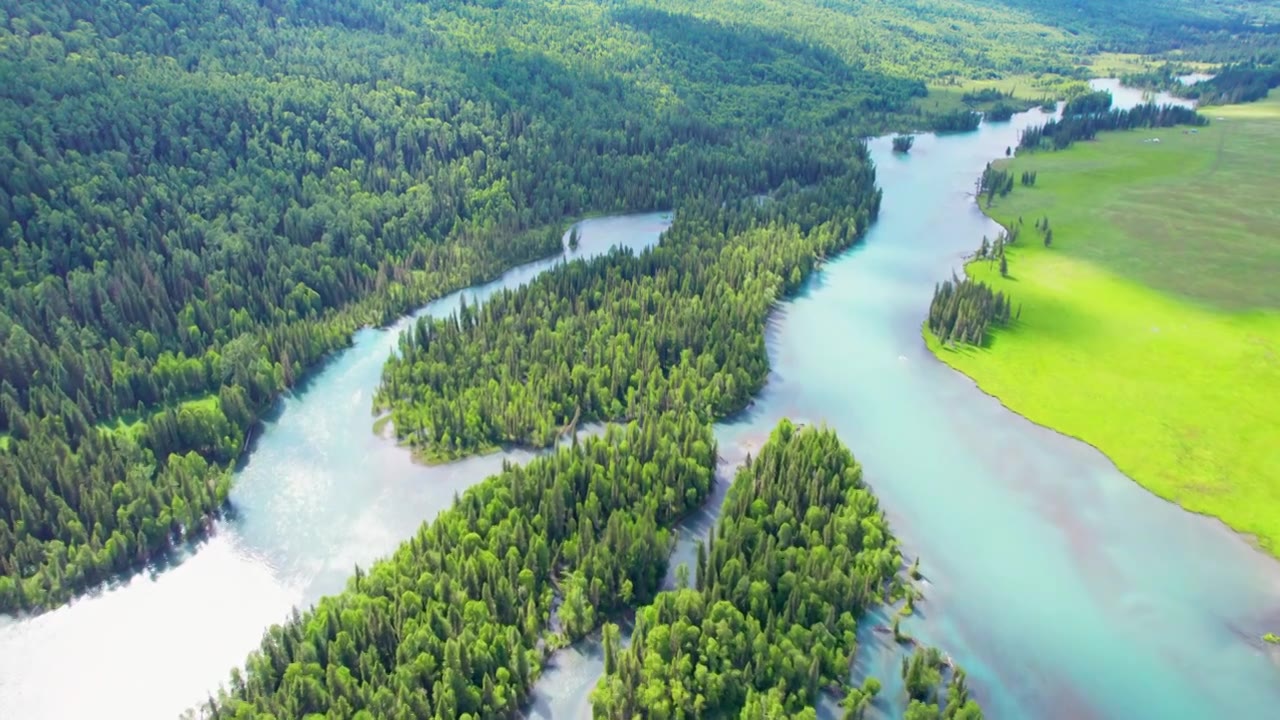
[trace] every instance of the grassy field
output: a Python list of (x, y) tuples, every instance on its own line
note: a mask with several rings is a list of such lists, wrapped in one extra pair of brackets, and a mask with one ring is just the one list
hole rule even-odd
[[(1214, 124), (1193, 134), (1179, 128), (1108, 134), (1063, 152), (1027, 154), (1008, 162), (1017, 177), (1024, 169), (1038, 172), (1036, 187), (1019, 187), (987, 211), (1007, 227), (1023, 221), (1023, 236), (1009, 252), (1009, 278), (1002, 278), (996, 265), (984, 261), (969, 264), (967, 273), (1008, 293), (1022, 308), (1020, 320), (995, 335), (985, 348), (948, 349), (928, 339), (937, 355), (1022, 415), (1098, 446), (1127, 474), (1151, 490), (1192, 510), (1217, 516), (1273, 554), (1280, 554), (1280, 208), (1280, 177), (1275, 164), (1280, 152), (1280, 98), (1253, 105), (1206, 109)], [(1048, 216), (1053, 232), (1053, 247), (1045, 248), (1033, 220)]]

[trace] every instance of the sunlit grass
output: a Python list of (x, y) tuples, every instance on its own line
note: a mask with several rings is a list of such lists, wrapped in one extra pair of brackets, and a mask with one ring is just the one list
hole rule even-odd
[[(1011, 328), (996, 333), (987, 348), (935, 349), (938, 355), (1020, 414), (1100, 447), (1127, 474), (1156, 493), (1195, 511), (1216, 515), (1273, 553), (1280, 552), (1280, 287), (1280, 212), (1273, 201), (1280, 193), (1274, 162), (1280, 143), (1280, 102), (1273, 100), (1255, 105), (1209, 109), (1209, 116), (1224, 118), (1192, 135), (1180, 128), (1109, 134), (1064, 152), (1023, 155), (1009, 164), (1016, 177), (1025, 169), (1039, 173), (1035, 188), (1018, 187), (988, 211), (1004, 225), (1023, 219), (1023, 236), (1009, 252), (1009, 278), (988, 262), (970, 263), (967, 273), (1011, 295), (1022, 316)], [(1053, 230), (1053, 246), (1046, 249), (1032, 223), (1047, 215)]]

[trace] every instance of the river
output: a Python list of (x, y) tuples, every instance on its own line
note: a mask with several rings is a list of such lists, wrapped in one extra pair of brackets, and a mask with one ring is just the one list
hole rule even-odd
[[(908, 633), (947, 652), (968, 672), (975, 693), (991, 718), (1150, 718), (1154, 720), (1273, 717), (1280, 704), (1280, 653), (1262, 643), (1259, 636), (1280, 626), (1280, 564), (1258, 552), (1216, 520), (1193, 515), (1148, 493), (1117, 470), (1099, 451), (1016, 416), (928, 352), (919, 333), (936, 282), (962, 270), (963, 256), (1000, 231), (972, 201), (973, 184), (987, 162), (1015, 146), (1022, 128), (1043, 123), (1049, 116), (1035, 109), (1006, 123), (984, 123), (976, 133), (918, 137), (909, 155), (895, 155), (888, 137), (870, 144), (884, 195), (880, 217), (861, 244), (830, 262), (772, 317), (767, 338), (773, 374), (751, 411), (717, 427), (725, 482), (731, 467), (760, 446), (780, 417), (830, 425), (852, 449), (911, 558), (920, 556), (926, 600), (902, 626)], [(535, 692), (531, 715), (538, 718), (589, 718), (588, 694), (601, 670), (600, 648), (591, 640), (558, 655)], [(885, 683), (882, 697), (900, 698), (899, 647), (873, 625), (892, 622), (881, 613), (862, 626), (855, 675), (874, 675)], [(712, 527), (724, 487), (684, 529), (673, 560), (694, 566), (695, 542)], [(1147, 93), (1099, 79), (1092, 86), (1112, 91), (1117, 108), (1144, 103)], [(897, 703), (881, 703), (879, 716), (898, 717)], [(1186, 102), (1161, 94), (1159, 102)]]
[[(522, 462), (534, 454), (520, 449), (433, 468), (415, 464), (405, 450), (371, 432), (370, 402), (384, 362), (408, 320), (391, 328), (363, 330), (355, 335), (352, 347), (338, 353), (284, 399), (266, 421), (235, 480), (230, 499), (232, 514), (217, 524), (211, 536), (165, 566), (144, 572), (117, 586), (43, 615), (21, 620), (0, 617), (0, 719), (59, 720), (84, 717), (172, 719), (216, 689), (259, 643), (265, 628), (286, 618), (293, 606), (309, 606), (323, 596), (341, 590), (357, 563), (364, 567), (389, 552), (452, 502), (454, 495), (500, 469), (503, 457)], [(520, 286), (566, 257), (589, 257), (620, 245), (638, 250), (655, 243), (670, 221), (664, 213), (583, 221), (578, 251), (511, 270), (495, 281), (447, 296), (425, 306), (417, 315), (445, 316), (454, 312), (464, 296), (472, 306), (500, 289)]]
[[(1023, 420), (931, 356), (918, 334), (935, 282), (949, 275), (994, 227), (969, 196), (983, 165), (1016, 143), (1019, 129), (1047, 117), (1035, 110), (965, 135), (919, 137), (909, 156), (892, 155), (887, 137), (871, 143), (885, 195), (880, 219), (859, 246), (833, 260), (773, 316), (767, 337), (774, 373), (752, 410), (716, 428), (727, 467), (758, 446), (780, 416), (830, 424), (857, 455), (910, 557), (921, 555), (927, 599), (903, 627), (924, 641), (941, 647), (965, 667), (991, 718), (1262, 718), (1280, 705), (1280, 670), (1257, 637), (1280, 626), (1280, 564), (1256, 551), (1216, 521), (1189, 514), (1145, 492), (1090, 447)], [(27, 619), (0, 619), (0, 716), (28, 719), (82, 717), (170, 718), (206, 696), (255, 645), (266, 626), (340, 588), (353, 567), (383, 555), (450, 503), (454, 494), (500, 467), (501, 454), (430, 469), (412, 464), (407, 453), (370, 432), (369, 398), (402, 324), (389, 330), (367, 330), (279, 405), (238, 474), (231, 500), (235, 512), (182, 558), (53, 612)], [(599, 668), (598, 655), (586, 644), (560, 654), (538, 688), (532, 715), (579, 717)], [(662, 215), (587, 220), (582, 226), (582, 255), (617, 244), (640, 247), (655, 241), (667, 222)], [(857, 671), (886, 679), (886, 695), (896, 689), (897, 651), (871, 629), (865, 629)], [(492, 284), (465, 291), (468, 303), (527, 280), (552, 265), (549, 260), (516, 269)], [(690, 557), (691, 539), (711, 526), (719, 497), (685, 527), (677, 558)], [(462, 293), (424, 307), (424, 314), (451, 313)], [(1117, 105), (1133, 104), (1142, 93), (1117, 93)]]

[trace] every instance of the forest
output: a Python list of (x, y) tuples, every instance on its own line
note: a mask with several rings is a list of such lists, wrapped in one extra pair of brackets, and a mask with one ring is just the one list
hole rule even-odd
[(259, 417), (327, 354), (349, 343), (353, 329), (385, 323), (418, 304), (522, 262), (557, 252), (565, 222), (587, 213), (674, 208), (774, 191), (827, 171), (852, 138), (892, 129), (965, 129), (978, 119), (973, 112), (930, 114), (917, 105), (929, 81), (1017, 73), (1081, 76), (1078, 60), (1097, 50), (1166, 51), (1182, 47), (1266, 47), (1272, 9), (1234, 1), (1133, 11), (1125, 4), (1090, 2), (1085, 20), (1042, 0), (969, 0), (961, 10), (931, 1), (909, 9), (834, 2), (656, 1), (475, 2), (223, 0), (219, 2), (4, 2), (0, 35), (0, 335), (0, 612), (49, 608), (200, 533), (226, 503), (232, 468)]
[[(849, 683), (858, 621), (868, 607), (885, 602), (904, 588), (900, 553), (874, 496), (861, 480), (861, 467), (830, 429), (798, 428), (783, 419), (758, 454), (740, 468), (724, 502), (721, 518), (706, 544), (699, 546), (694, 587), (664, 592), (637, 613), (631, 644), (624, 650), (608, 640), (614, 633), (605, 631), (605, 672), (591, 698), (596, 718), (702, 718), (814, 718), (818, 694), (834, 689), (844, 697), (847, 718), (861, 718), (880, 684), (872, 677), (856, 688)], [(911, 699), (921, 704), (910, 717), (940, 717), (935, 692), (942, 679), (937, 664), (925, 665), (921, 655), (903, 666)], [(963, 695), (963, 678), (945, 708), (946, 718), (982, 718), (978, 705)], [(926, 657), (940, 661), (936, 651)]]
[[(536, 2), (495, 9), (450, 2), (429, 8), (442, 30), (428, 30), (409, 10), (362, 2), (272, 6), (234, 0), (221, 5), (25, 6), (4, 33), (4, 72), (25, 78), (0, 90), (0, 227), (4, 228), (0, 259), (0, 498), (0, 611), (51, 606), (80, 590), (143, 563), (205, 527), (227, 498), (229, 470), (253, 423), (285, 389), (364, 324), (381, 324), (423, 301), (559, 249), (564, 220), (588, 212), (671, 208), (686, 196), (738, 198), (810, 178), (833, 163), (852, 117), (873, 126), (867, 107), (882, 116), (923, 92), (922, 83), (857, 70), (818, 46), (756, 30), (676, 18), (655, 9), (635, 8), (616, 20), (593, 2), (566, 16)], [(607, 26), (622, 44), (597, 56), (579, 51), (582, 39)], [(636, 44), (646, 37), (662, 46), (633, 71)], [(709, 70), (752, 79), (749, 86), (711, 81)], [(503, 36), (516, 16), (533, 38)]]
[(691, 414), (667, 413), (590, 437), (522, 466), (512, 466), (466, 491), (450, 509), (423, 527), (390, 557), (355, 575), (343, 592), (269, 630), (243, 671), (233, 671), (229, 687), (203, 709), (209, 718), (295, 717), (441, 719), (512, 716), (526, 697), (547, 652), (582, 635), (625, 606), (651, 601), (666, 571), (674, 521), (702, 504), (714, 481), (716, 446), (710, 427)]
[[(900, 552), (874, 496), (862, 481), (859, 465), (831, 431), (781, 422), (757, 456), (740, 469), (725, 501), (723, 518), (700, 552), (694, 587), (656, 592), (666, 569), (673, 523), (706, 500), (717, 457), (710, 427), (690, 413), (663, 413), (573, 443), (524, 467), (510, 466), (464, 493), (454, 505), (389, 557), (353, 577), (345, 591), (269, 630), (260, 648), (201, 711), (208, 718), (294, 717), (465, 718), (512, 716), (527, 696), (549, 652), (603, 624), (607, 671), (591, 699), (598, 717), (811, 717), (818, 692), (839, 690), (850, 718), (861, 717), (880, 687), (873, 678), (854, 688), (848, 678), (858, 620), (866, 608), (895, 599), (907, 590)], [(902, 663), (909, 697), (899, 698), (912, 718), (982, 718), (981, 711), (968, 695), (962, 671), (949, 667), (936, 650), (920, 649)], [(631, 646), (622, 649), (617, 625), (607, 621), (631, 605), (641, 605)]]
[[(1182, 125), (1203, 126), (1208, 124), (1208, 119), (1188, 107), (1149, 103), (1126, 110), (1110, 109), (1110, 93), (1104, 93), (1085, 95), (1075, 101), (1079, 104), (1065, 112), (1062, 118), (1049, 120), (1044, 125), (1024, 130), (1019, 141), (1019, 150), (1033, 150), (1045, 148), (1056, 150), (1065, 149), (1075, 142), (1091, 140), (1101, 131), (1127, 130), (1142, 128), (1155, 128)], [(1103, 101), (1098, 95), (1106, 95)]]
[(1223, 105), (1255, 102), (1266, 97), (1270, 90), (1280, 86), (1280, 60), (1274, 55), (1245, 62), (1229, 64), (1217, 70), (1211, 78), (1194, 84), (1185, 84), (1180, 80), (1176, 65), (1167, 64), (1153, 70), (1123, 76), (1122, 81), (1128, 85), (1170, 92), (1181, 97), (1196, 100), (1200, 106)]
[(627, 421), (648, 412), (691, 411), (706, 419), (720, 418), (745, 406), (768, 374), (763, 325), (775, 302), (798, 289), (820, 260), (850, 246), (876, 217), (880, 199), (864, 144), (853, 143), (830, 158), (834, 167), (787, 184), (763, 205), (754, 201), (684, 204), (658, 246), (637, 255), (619, 251), (589, 262), (578, 261), (545, 274), (527, 286), (495, 296), (478, 309), (464, 307), (458, 315), (443, 320), (420, 319), (385, 366), (375, 405), (390, 412), (397, 436), (431, 460), (451, 459), (505, 443), (547, 447), (573, 421)]

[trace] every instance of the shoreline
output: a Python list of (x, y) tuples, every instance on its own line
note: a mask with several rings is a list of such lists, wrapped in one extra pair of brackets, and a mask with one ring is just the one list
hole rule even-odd
[[(1081, 443), (1098, 452), (1122, 475), (1148, 493), (1176, 507), (1182, 511), (1212, 520), (1257, 552), (1274, 560), (1280, 560), (1280, 547), (1272, 549), (1263, 544), (1256, 534), (1237, 529), (1220, 516), (1186, 507), (1176, 500), (1163, 494), (1139, 479), (1134, 474), (1118, 463), (1114, 457), (1103, 448), (1086, 438), (1061, 429), (1013, 406), (1010, 400), (995, 393), (985, 387), (982, 381), (967, 372), (951, 359), (958, 353), (956, 349), (944, 346), (928, 329), (926, 320), (921, 325), (921, 336), (926, 348), (935, 359), (966, 378), (981, 392), (999, 402), (1002, 407), (1036, 425)], [(965, 278), (969, 277), (968, 269), (971, 263), (978, 262), (971, 252), (963, 256), (960, 271)], [(985, 217), (998, 225), (1006, 234), (1011, 230), (974, 200)]]

